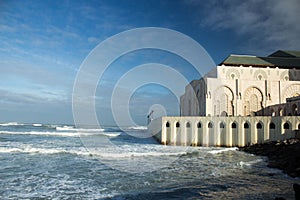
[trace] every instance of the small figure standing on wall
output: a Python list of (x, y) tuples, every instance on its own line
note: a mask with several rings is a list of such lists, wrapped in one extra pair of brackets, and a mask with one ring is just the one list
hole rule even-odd
[(148, 120), (148, 124), (147, 122), (148, 125), (152, 120), (152, 117), (151, 117), (154, 111), (152, 109), (151, 111), (147, 116)]

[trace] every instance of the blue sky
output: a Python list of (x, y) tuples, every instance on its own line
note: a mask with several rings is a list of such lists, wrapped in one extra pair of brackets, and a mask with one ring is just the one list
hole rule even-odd
[[(195, 40), (204, 47), (217, 65), (230, 54), (249, 54), (265, 56), (279, 49), (290, 50), (300, 50), (300, 27), (298, 23), (300, 16), (300, 3), (296, 0), (278, 1), (274, 0), (252, 0), (248, 1), (230, 0), (221, 1), (215, 0), (210, 1), (194, 0), (150, 0), (68, 1), (20, 1), (1, 1), (0, 2), (0, 122), (14, 121), (18, 122), (67, 123), (73, 123), (72, 108), (72, 93), (74, 81), (81, 64), (88, 54), (102, 41), (120, 32), (135, 28), (146, 27), (160, 27), (172, 29), (187, 35)], [(97, 116), (103, 125), (114, 124), (114, 119), (111, 113), (110, 100), (113, 88), (120, 77), (135, 66), (151, 62), (160, 63), (170, 66), (179, 71), (190, 81), (200, 76), (189, 63), (167, 52), (155, 50), (141, 50), (121, 57), (110, 66), (98, 86), (96, 93), (96, 102)], [(136, 123), (142, 125), (146, 122), (145, 118), (152, 104), (163, 104), (168, 114), (173, 115), (178, 114), (178, 103), (174, 95), (166, 88), (154, 84), (141, 87), (133, 95), (130, 102), (130, 114)], [(203, 71), (208, 71), (212, 68), (204, 66)]]

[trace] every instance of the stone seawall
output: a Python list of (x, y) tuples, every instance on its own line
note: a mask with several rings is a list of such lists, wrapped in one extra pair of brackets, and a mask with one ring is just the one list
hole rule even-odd
[(151, 121), (148, 126), (148, 130), (160, 143), (170, 145), (201, 146), (220, 146), (229, 147), (236, 146), (241, 147), (252, 144), (261, 144), (267, 141), (272, 141), (283, 140), (295, 137), (296, 132), (300, 129), (300, 116), (287, 116), (281, 117), (277, 116), (275, 117), (267, 116), (245, 117), (170, 117), (166, 117), (158, 118)]

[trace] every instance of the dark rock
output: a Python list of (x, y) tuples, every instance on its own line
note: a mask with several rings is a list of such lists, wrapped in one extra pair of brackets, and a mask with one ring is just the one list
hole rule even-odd
[(293, 188), (295, 192), (295, 200), (300, 200), (300, 185), (298, 184), (293, 184)]
[(276, 197), (275, 200), (285, 200), (285, 198), (281, 197)]
[(269, 160), (268, 167), (281, 169), (285, 173), (293, 177), (300, 177), (300, 140), (296, 138), (295, 139), (291, 139), (282, 141), (270, 142), (263, 144), (257, 144), (249, 146), (241, 147), (240, 150), (253, 154), (263, 156), (267, 156)]

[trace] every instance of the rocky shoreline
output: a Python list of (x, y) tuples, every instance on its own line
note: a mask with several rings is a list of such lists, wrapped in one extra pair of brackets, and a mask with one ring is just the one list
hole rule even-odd
[(258, 144), (242, 147), (238, 149), (240, 150), (249, 153), (261, 156), (267, 156), (268, 158), (268, 167), (275, 168), (277, 168), (281, 170), (285, 173), (292, 177), (300, 177), (300, 140), (298, 139), (290, 139), (282, 141), (270, 142), (263, 144)]

